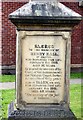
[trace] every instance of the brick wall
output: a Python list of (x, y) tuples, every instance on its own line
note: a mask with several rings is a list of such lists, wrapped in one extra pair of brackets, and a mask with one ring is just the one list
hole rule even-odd
[[(83, 42), (83, 19), (78, 26), (77, 24), (73, 29), (72, 31), (72, 35), (71, 38), (72, 36), (72, 40), (71, 49), (72, 47), (71, 52), (71, 63), (74, 64), (83, 64), (82, 57)], [(65, 3), (63, 4), (70, 8), (74, 10), (76, 12), (82, 15), (83, 17), (83, 7), (79, 7), (79, 3), (75, 2), (77, 3), (71, 2), (69, 3)]]
[(8, 15), (17, 9), (25, 4), (25, 3), (10, 2), (6, 2), (2, 3), (2, 65), (6, 65), (4, 66), (11, 65), (15, 65), (16, 61), (15, 62), (16, 56), (15, 58), (16, 52), (16, 33), (15, 29), (16, 29), (14, 25), (12, 24), (10, 20), (8, 20)]
[[(16, 38), (15, 27), (10, 21), (9, 19), (8, 21), (8, 15), (12, 12), (19, 8), (20, 7), (26, 3), (9, 2), (5, 2), (3, 3), (2, 4), (2, 65), (5, 66), (3, 65), (7, 66), (14, 65), (16, 64), (16, 60), (14, 59), (16, 59), (15, 54), (16, 56)], [(83, 57), (81, 57), (82, 55), (81, 56), (82, 51), (81, 53), (82, 47), (82, 46), (83, 28), (82, 30), (83, 26), (83, 20), (79, 25), (75, 26), (72, 32), (72, 47), (71, 54), (72, 52), (71, 59), (71, 63), (74, 64), (82, 64), (83, 62), (81, 58)], [(83, 7), (79, 7), (78, 3), (68, 2), (67, 3), (65, 2), (64, 4), (80, 14), (83, 15)]]

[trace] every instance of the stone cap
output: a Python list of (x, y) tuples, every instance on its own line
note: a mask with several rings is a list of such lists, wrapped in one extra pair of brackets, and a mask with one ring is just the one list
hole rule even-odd
[(54, 1), (50, 2), (45, 0), (45, 2), (44, 2), (41, 0), (41, 2), (37, 0), (32, 0), (34, 1), (31, 1), (15, 11), (9, 15), (9, 19), (13, 21), (12, 22), (22, 23), (26, 23), (26, 22), (30, 24), (31, 23), (35, 24), (35, 23), (39, 24), (37, 23), (46, 23), (44, 24), (49, 23), (47, 24), (52, 23), (57, 23), (57, 20), (59, 24), (60, 22), (62, 23), (66, 22), (67, 23), (71, 23), (71, 20), (74, 24), (74, 22), (76, 23), (82, 19), (82, 16), (72, 10), (64, 5), (56, 1), (55, 3)]

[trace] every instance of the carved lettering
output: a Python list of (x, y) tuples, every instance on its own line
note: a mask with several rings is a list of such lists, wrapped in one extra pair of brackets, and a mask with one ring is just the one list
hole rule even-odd
[(59, 103), (62, 99), (63, 101), (64, 89), (64, 83), (65, 75), (64, 77), (65, 67), (65, 43), (64, 39), (60, 36), (27, 36), (26, 39), (23, 40), (22, 45), (22, 97), (25, 102), (30, 103)]

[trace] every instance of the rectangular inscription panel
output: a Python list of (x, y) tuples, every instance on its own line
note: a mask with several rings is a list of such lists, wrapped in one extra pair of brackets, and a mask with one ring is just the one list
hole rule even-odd
[(60, 103), (60, 101), (63, 101), (64, 94), (64, 90), (65, 72), (65, 55), (66, 41), (62, 38), (64, 37), (60, 36), (54, 35), (56, 36), (50, 35), (51, 36), (44, 35), (46, 36), (41, 35), (29, 36), (28, 35), (22, 39), (22, 100), (29, 104), (32, 103)]

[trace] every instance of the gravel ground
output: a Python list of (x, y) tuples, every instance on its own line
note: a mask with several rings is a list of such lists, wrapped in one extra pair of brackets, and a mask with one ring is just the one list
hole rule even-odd
[(0, 83), (0, 90), (9, 89), (15, 89), (15, 82), (7, 82), (3, 83)]

